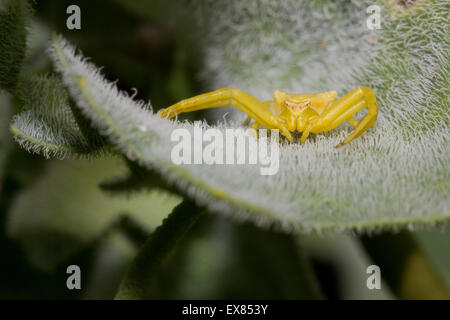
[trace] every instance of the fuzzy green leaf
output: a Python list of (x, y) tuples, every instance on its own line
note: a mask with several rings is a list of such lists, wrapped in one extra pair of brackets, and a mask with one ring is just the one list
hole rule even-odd
[[(307, 4), (303, 1), (271, 2), (270, 6), (252, 6), (253, 2), (219, 1), (212, 6), (199, 6), (216, 14), (233, 5), (234, 22), (215, 16), (224, 33), (212, 33), (220, 39), (205, 48), (208, 74), (218, 77), (210, 82), (214, 87), (234, 84), (261, 99), (267, 98), (272, 90), (277, 88), (291, 90), (353, 89), (356, 85), (367, 84), (377, 92), (381, 110), (376, 126), (367, 132), (365, 139), (359, 139), (340, 149), (333, 148), (350, 133), (350, 128), (342, 127), (309, 140), (306, 144), (282, 144), (280, 152), (280, 172), (274, 176), (260, 176), (258, 166), (185, 165), (175, 166), (170, 159), (171, 147), (170, 134), (177, 126), (193, 130), (194, 125), (167, 121), (146, 110), (150, 107), (134, 101), (121, 92), (111, 83), (106, 82), (94, 66), (75, 54), (73, 48), (58, 38), (52, 43), (53, 59), (78, 107), (116, 147), (130, 159), (161, 173), (184, 193), (214, 211), (251, 219), (261, 226), (274, 221), (286, 230), (307, 232), (312, 231), (411, 227), (448, 221), (450, 217), (449, 202), (449, 167), (448, 102), (445, 97), (448, 89), (450, 44), (445, 22), (450, 11), (449, 2), (435, 0), (416, 8), (407, 15), (383, 14), (383, 20), (388, 30), (362, 32), (359, 23), (365, 23), (366, 15), (364, 5), (360, 8), (349, 2), (345, 4)], [(404, 69), (407, 73), (386, 85), (393, 76), (386, 68), (403, 62), (406, 55), (411, 66)], [(338, 24), (334, 34), (322, 25), (316, 26), (315, 20)], [(421, 26), (421, 35), (407, 28), (414, 23)], [(257, 17), (265, 17), (270, 23), (264, 29)], [(322, 36), (327, 40), (324, 52), (317, 41)], [(306, 55), (296, 51), (306, 46), (310, 48)], [(389, 30), (403, 29), (401, 35)], [(369, 39), (375, 35), (378, 39), (375, 44)], [(241, 54), (242, 43), (249, 44)], [(298, 19), (297, 13), (305, 14), (304, 19)], [(261, 54), (270, 49), (270, 55)], [(398, 51), (401, 42), (402, 56)], [(279, 19), (281, 15), (291, 19)], [(247, 41), (250, 35), (254, 42)], [(267, 70), (265, 77), (260, 74)]]
[(33, 76), (21, 81), (17, 90), (17, 95), (22, 103), (22, 112), (13, 118), (10, 129), (15, 139), (21, 146), (29, 151), (42, 155), (48, 158), (54, 157), (61, 158), (89, 153), (91, 149), (81, 132), (74, 118), (70, 109), (70, 104), (67, 92), (65, 88), (61, 83), (59, 79), (53, 76), (49, 77), (43, 76)]
[(58, 161), (50, 162), (39, 180), (19, 194), (14, 201), (9, 214), (8, 225), (8, 234), (23, 245), (30, 259), (35, 265), (44, 269), (51, 269), (97, 238), (106, 230), (117, 224), (117, 219), (123, 215), (129, 215), (147, 229), (154, 229), (180, 200), (176, 197), (159, 192), (145, 192), (124, 197), (112, 197), (102, 192), (98, 186), (101, 181), (114, 175), (123, 175), (127, 169), (118, 159), (70, 160), (62, 162)]
[(8, 90), (13, 90), (16, 86), (25, 54), (26, 44), (26, 21), (29, 14), (30, 8), (27, 0), (0, 0), (0, 88)]

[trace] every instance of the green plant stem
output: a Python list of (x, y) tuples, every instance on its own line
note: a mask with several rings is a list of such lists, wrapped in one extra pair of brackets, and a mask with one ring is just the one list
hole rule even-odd
[(194, 203), (188, 200), (185, 200), (173, 210), (171, 214), (163, 221), (162, 225), (157, 228), (144, 244), (133, 262), (121, 284), (115, 298), (122, 300), (130, 300), (145, 299), (147, 289), (152, 280), (152, 276), (164, 260), (200, 216), (203, 211)]

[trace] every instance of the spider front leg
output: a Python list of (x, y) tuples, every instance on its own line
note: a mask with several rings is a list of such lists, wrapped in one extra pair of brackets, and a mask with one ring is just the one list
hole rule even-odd
[(288, 140), (292, 141), (293, 139), (289, 131), (282, 120), (277, 115), (273, 114), (266, 104), (239, 89), (229, 88), (223, 88), (212, 92), (203, 94), (187, 99), (181, 101), (161, 111), (160, 114), (163, 117), (171, 118), (182, 113), (232, 105), (245, 113), (261, 125), (269, 129), (279, 129)]
[[(338, 126), (345, 121), (349, 121), (355, 128), (351, 134), (346, 139), (335, 147), (341, 147), (358, 137), (375, 123), (378, 112), (378, 106), (375, 94), (371, 89), (364, 87), (360, 87), (352, 91), (333, 103), (325, 110), (317, 124), (315, 130), (328, 131)], [(353, 115), (360, 111), (367, 107), (368, 111), (367, 115), (358, 123), (353, 117)]]
[[(353, 117), (352, 117), (348, 119), (347, 118), (347, 122), (354, 127), (357, 127), (358, 123), (359, 124), (358, 120)], [(364, 139), (365, 137), (363, 132), (361, 135), (361, 139), (362, 138)]]
[[(265, 101), (263, 102), (275, 115), (279, 116), (281, 113), (281, 111), (277, 104), (273, 101)], [(257, 137), (257, 131), (260, 125), (260, 124), (255, 121), (251, 127), (254, 130), (255, 134), (256, 139)], [(251, 116), (247, 116), (247, 117), (243, 123), (242, 126), (248, 126), (250, 123), (252, 119), (252, 117)]]

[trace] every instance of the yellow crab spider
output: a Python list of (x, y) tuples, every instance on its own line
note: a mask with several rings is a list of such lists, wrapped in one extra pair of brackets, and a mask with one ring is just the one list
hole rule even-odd
[[(367, 87), (359, 87), (337, 100), (337, 92), (333, 91), (311, 94), (291, 94), (278, 90), (273, 93), (274, 100), (263, 102), (246, 93), (241, 90), (232, 88), (224, 88), (183, 100), (159, 112), (162, 117), (171, 118), (182, 113), (231, 105), (246, 113), (248, 117), (244, 124), (248, 125), (252, 119), (256, 120), (251, 127), (255, 130), (262, 126), (268, 129), (278, 129), (289, 141), (293, 141), (291, 132), (297, 131), (302, 133), (300, 142), (304, 143), (310, 133), (317, 133), (330, 131), (346, 121), (355, 127), (352, 133), (336, 147), (341, 147), (359, 136), (376, 122), (378, 110), (375, 93)], [(353, 115), (365, 108), (369, 111), (361, 121), (356, 120)]]

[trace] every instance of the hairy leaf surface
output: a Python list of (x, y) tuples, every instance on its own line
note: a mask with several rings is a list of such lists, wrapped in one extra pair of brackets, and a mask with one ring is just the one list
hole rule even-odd
[(14, 137), (19, 144), (26, 149), (32, 152), (42, 155), (48, 158), (54, 157), (61, 158), (89, 153), (90, 149), (86, 140), (83, 136), (71, 112), (69, 98), (66, 90), (59, 79), (54, 76), (31, 76), (21, 81), (17, 90), (17, 95), (22, 103), (22, 112), (14, 117), (10, 129)]
[[(405, 101), (404, 113), (390, 111), (399, 107), (383, 99), (389, 90), (377, 89), (377, 82), (390, 77), (382, 72), (382, 67), (374, 63), (370, 70), (380, 70), (372, 86), (376, 92), (380, 92), (381, 115), (376, 127), (368, 132), (365, 139), (360, 139), (341, 149), (333, 148), (350, 132), (349, 128), (341, 128), (328, 134), (318, 135), (303, 145), (282, 143), (280, 153), (280, 170), (275, 176), (260, 176), (258, 166), (246, 165), (225, 166), (221, 165), (173, 165), (170, 157), (172, 145), (170, 134), (175, 128), (183, 127), (193, 131), (194, 125), (164, 120), (149, 111), (150, 107), (141, 102), (136, 102), (117, 90), (114, 84), (105, 81), (94, 66), (75, 53), (74, 48), (61, 39), (54, 39), (52, 46), (53, 58), (72, 96), (81, 110), (113, 144), (129, 158), (163, 174), (184, 193), (215, 211), (241, 218), (249, 218), (259, 224), (275, 222), (287, 230), (310, 231), (357, 229), (422, 225), (447, 221), (449, 217), (449, 178), (448, 128), (444, 126), (447, 106), (431, 99), (425, 107), (437, 117), (424, 117), (420, 120), (433, 130), (413, 130), (409, 125), (415, 122), (414, 112), (407, 112), (410, 106)], [(437, 69), (448, 70), (448, 59), (444, 59), (448, 53), (448, 41), (441, 29), (445, 14), (435, 11), (449, 8), (438, 1), (418, 11), (417, 16), (433, 9), (433, 21), (424, 21), (424, 28), (432, 28), (442, 37), (431, 54), (423, 59), (429, 66), (433, 60)], [(419, 82), (423, 75), (417, 73), (410, 86), (401, 86), (391, 89), (404, 94), (410, 90), (418, 90), (424, 85)], [(407, 49), (413, 53), (423, 45), (422, 40), (414, 43), (414, 38), (409, 40)], [(440, 96), (439, 88), (442, 82), (430, 82), (429, 94)], [(388, 43), (380, 49), (387, 51), (397, 49)], [(402, 18), (393, 17), (392, 24)], [(443, 73), (443, 82), (448, 80)], [(415, 63), (425, 63), (416, 59)], [(414, 37), (410, 32), (406, 36)]]

